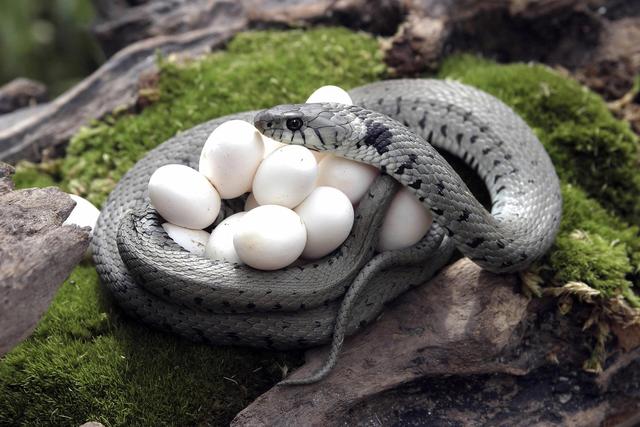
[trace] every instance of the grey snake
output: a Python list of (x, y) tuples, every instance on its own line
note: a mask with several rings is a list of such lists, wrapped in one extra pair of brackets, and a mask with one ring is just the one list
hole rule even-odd
[[(219, 345), (242, 345), (280, 349), (304, 348), (332, 341), (328, 363), (310, 378), (285, 381), (281, 384), (306, 384), (324, 377), (334, 364), (344, 337), (377, 317), (386, 303), (413, 286), (421, 285), (448, 262), (455, 248), (487, 270), (499, 273), (524, 270), (548, 251), (558, 230), (562, 203), (558, 179), (550, 158), (530, 128), (516, 113), (496, 98), (470, 86), (451, 81), (417, 79), (379, 82), (351, 90), (354, 106), (327, 103), (278, 106), (261, 112), (246, 112), (215, 119), (183, 132), (152, 150), (126, 174), (109, 197), (96, 226), (92, 244), (97, 271), (118, 302), (129, 314), (155, 327), (178, 334), (189, 339)], [(373, 165), (383, 172), (357, 207), (354, 228), (342, 247), (322, 259), (269, 272), (238, 265), (204, 259), (184, 251), (167, 236), (161, 226), (162, 220), (149, 204), (146, 189), (150, 175), (163, 164), (178, 163), (197, 168), (200, 150), (211, 131), (231, 118), (253, 122), (262, 133), (281, 142), (302, 145)], [(387, 207), (399, 184), (411, 190), (433, 215), (434, 224), (425, 237), (411, 248), (375, 253), (375, 242)], [(464, 160), (484, 182), (492, 199), (491, 213), (478, 202), (461, 179), (434, 147), (450, 152)], [(241, 200), (225, 201), (219, 220), (242, 207)]]

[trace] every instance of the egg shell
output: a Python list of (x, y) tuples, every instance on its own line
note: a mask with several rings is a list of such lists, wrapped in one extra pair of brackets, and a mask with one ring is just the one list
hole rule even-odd
[(263, 158), (264, 146), (262, 136), (254, 126), (247, 122), (240, 120), (230, 120), (217, 127), (209, 136), (201, 152), (199, 164), (199, 171), (211, 181), (223, 200), (237, 197), (249, 191), (256, 171)]
[(91, 227), (91, 235), (98, 219), (100, 212), (91, 202), (79, 196), (72, 194), (67, 194), (77, 203), (67, 218), (63, 223), (65, 225), (73, 224), (82, 227)]
[(239, 257), (246, 264), (254, 268), (264, 270), (275, 270), (288, 266), (298, 258), (304, 250), (307, 235), (305, 227), (300, 217), (293, 211), (282, 206), (274, 205), (264, 205), (247, 212), (237, 225), (233, 240), (234, 246)]
[(259, 205), (256, 200), (252, 193), (250, 193), (245, 201), (244, 208), (244, 212), (249, 211), (253, 209)]
[(311, 151), (301, 146), (288, 145), (276, 150), (261, 163), (256, 173), (253, 184), (253, 194), (258, 204), (263, 205), (273, 204), (293, 208), (303, 201), (314, 189), (317, 176), (318, 168), (316, 161)]
[(264, 148), (263, 158), (265, 158), (269, 156), (272, 152), (286, 145), (266, 136), (262, 135), (262, 137)]
[(309, 97), (305, 103), (315, 103), (332, 102), (339, 103), (352, 106), (353, 102), (349, 94), (343, 89), (339, 87), (331, 85), (326, 85), (328, 86), (323, 86), (315, 90)]
[(209, 239), (210, 235), (208, 232), (201, 230), (196, 230), (183, 227), (166, 222), (161, 225), (170, 238), (180, 246), (189, 252), (200, 256), (204, 255), (206, 245)]
[(149, 181), (148, 188), (149, 197), (152, 205), (166, 221), (179, 226), (192, 229), (201, 229), (205, 228), (214, 222), (219, 212), (221, 200), (216, 190), (206, 177), (190, 167), (178, 164), (170, 164), (158, 168), (152, 175)]
[(334, 187), (340, 190), (345, 194), (353, 204), (357, 204), (365, 194), (374, 180), (379, 174), (378, 169), (372, 166), (333, 155), (326, 155), (318, 165), (318, 174), (317, 185)]
[(431, 214), (423, 204), (407, 189), (404, 187), (397, 192), (392, 201), (384, 219), (380, 232), (377, 248), (379, 251), (403, 249), (412, 246), (422, 239), (432, 224), (432, 218)]
[(204, 255), (209, 259), (241, 264), (242, 263), (235, 249), (233, 242), (235, 231), (240, 221), (246, 213), (244, 212), (239, 212), (226, 218), (219, 224), (213, 230), (204, 250)]
[(299, 205), (295, 208), (295, 212), (299, 215), (305, 225), (307, 233), (307, 241), (302, 256), (307, 259), (318, 259), (330, 253), (341, 245), (349, 235), (354, 221), (354, 209), (348, 197), (339, 190), (331, 187), (322, 186), (317, 188)]

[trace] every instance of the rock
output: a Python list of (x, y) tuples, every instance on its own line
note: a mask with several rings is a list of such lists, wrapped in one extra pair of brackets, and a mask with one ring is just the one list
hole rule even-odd
[(0, 88), (0, 115), (4, 114), (26, 107), (41, 103), (47, 100), (47, 87), (41, 83), (25, 78), (17, 78), (6, 84)]
[[(519, 325), (526, 316), (528, 299), (516, 291), (517, 278), (512, 275), (499, 276), (483, 271), (466, 258), (448, 267), (429, 283), (405, 294), (385, 310), (378, 321), (346, 340), (337, 365), (326, 379), (313, 385), (297, 387), (275, 387), (260, 397), (234, 419), (232, 425), (332, 425), (340, 423), (354, 407), (368, 398), (426, 376), (447, 375), (474, 375), (493, 372), (515, 372), (523, 374), (529, 369), (500, 363), (497, 358), (519, 340), (513, 340)], [(292, 378), (304, 377), (312, 373), (325, 359), (327, 348), (307, 352), (307, 363), (292, 374)]]
[(0, 162), (0, 196), (13, 190), (14, 186), (13, 182), (10, 177), (16, 171), (13, 167), (5, 163)]
[[(529, 300), (519, 292), (519, 280), (513, 275), (496, 275), (483, 271), (466, 258), (444, 269), (428, 283), (403, 295), (383, 312), (379, 320), (346, 340), (337, 365), (327, 378), (309, 386), (273, 387), (237, 415), (231, 426), (338, 425), (491, 425), (510, 426), (551, 425), (557, 426), (634, 425), (640, 420), (640, 358), (640, 348), (613, 356), (601, 376), (588, 375), (581, 367), (582, 357), (575, 349), (585, 344), (580, 324), (554, 312), (554, 301), (542, 299)], [(292, 374), (292, 378), (307, 376), (319, 366), (326, 356), (327, 348), (308, 351), (306, 364)]]
[(80, 228), (76, 226), (62, 226), (63, 222), (72, 210), (75, 204), (70, 197), (56, 188), (32, 189), (13, 191), (9, 176), (13, 169), (0, 162), (0, 356), (5, 353), (30, 334), (49, 305), (59, 286), (66, 278), (74, 266), (81, 260), (89, 242), (88, 228)]

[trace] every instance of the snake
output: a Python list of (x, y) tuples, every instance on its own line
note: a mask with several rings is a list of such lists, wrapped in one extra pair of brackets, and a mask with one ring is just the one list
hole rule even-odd
[[(310, 384), (324, 378), (335, 364), (344, 338), (376, 319), (386, 304), (412, 287), (422, 285), (449, 261), (456, 250), (486, 270), (496, 273), (510, 273), (524, 270), (547, 253), (558, 231), (563, 207), (559, 181), (548, 153), (529, 126), (511, 108), (492, 95), (457, 81), (429, 79), (398, 79), (372, 83), (349, 91), (354, 105), (332, 103), (284, 104), (261, 111), (248, 111), (214, 119), (174, 136), (149, 152), (128, 171), (110, 195), (97, 222), (92, 241), (93, 257), (102, 282), (128, 314), (154, 327), (194, 340), (215, 345), (238, 345), (277, 349), (307, 348), (331, 342), (329, 355), (323, 366), (307, 378), (283, 380), (282, 385)], [(342, 246), (320, 260), (301, 262), (276, 271), (258, 271), (244, 265), (209, 260), (187, 252), (170, 239), (161, 227), (163, 221), (148, 200), (147, 185), (152, 172), (165, 164), (178, 163), (197, 168), (199, 154), (208, 135), (219, 125), (234, 118), (252, 123), (262, 134), (285, 144), (301, 145), (317, 151), (324, 151), (379, 168), (380, 174), (356, 209), (353, 229)], [(376, 244), (387, 207), (400, 187), (410, 190), (431, 214), (434, 224), (416, 245), (405, 249), (377, 252)], [(438, 150), (460, 157), (483, 181), (491, 198), (491, 209), (485, 209)], [(241, 208), (242, 200), (225, 200), (217, 222)]]

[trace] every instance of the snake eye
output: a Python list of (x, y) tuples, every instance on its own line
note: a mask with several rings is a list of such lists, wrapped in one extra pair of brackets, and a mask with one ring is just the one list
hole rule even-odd
[(290, 130), (292, 131), (296, 131), (300, 129), (301, 128), (303, 123), (301, 119), (299, 118), (290, 118), (292, 119), (287, 119), (286, 123), (286, 127)]

